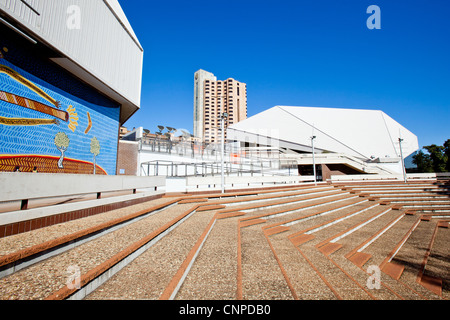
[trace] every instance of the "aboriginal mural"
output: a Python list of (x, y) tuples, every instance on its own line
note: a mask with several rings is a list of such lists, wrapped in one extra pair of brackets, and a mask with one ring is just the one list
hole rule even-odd
[[(0, 171), (7, 172), (15, 171), (90, 174), (100, 174), (107, 175), (116, 173), (117, 139), (119, 124), (120, 108), (90, 88), (83, 90), (86, 86), (51, 63), (34, 58), (33, 64), (27, 71), (21, 68), (30, 65), (24, 62), (20, 68), (15, 62), (26, 57), (26, 53), (12, 43), (0, 40)], [(70, 93), (54, 84), (63, 83), (62, 87), (70, 89)], [(29, 71), (38, 70), (39, 77)], [(21, 58), (14, 57), (15, 54), (22, 54)], [(78, 92), (84, 92), (79, 95), (73, 95)], [(59, 76), (63, 79), (54, 79)]]

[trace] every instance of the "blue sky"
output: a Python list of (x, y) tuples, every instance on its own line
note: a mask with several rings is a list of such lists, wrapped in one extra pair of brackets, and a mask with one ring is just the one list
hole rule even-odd
[[(418, 136), (420, 146), (444, 143), (450, 136), (450, 0), (327, 0), (305, 1), (269, 0), (186, 1), (120, 0), (121, 4), (145, 51), (141, 108), (125, 125), (129, 128), (141, 126), (155, 132), (157, 124), (193, 130), (193, 93), (194, 73), (199, 69), (210, 71), (220, 79), (232, 78), (247, 83), (248, 95), (248, 115), (251, 116), (277, 105), (327, 107), (382, 110)], [(381, 8), (381, 30), (369, 30), (365, 23), (370, 16), (366, 11), (371, 4)]]

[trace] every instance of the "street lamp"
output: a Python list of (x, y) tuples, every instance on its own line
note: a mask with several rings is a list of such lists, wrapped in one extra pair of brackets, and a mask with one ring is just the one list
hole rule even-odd
[(315, 137), (317, 136), (311, 136), (312, 151), (313, 157), (313, 166), (314, 182), (316, 186), (317, 184), (316, 172), (315, 157), (314, 140), (317, 138)]
[(224, 122), (228, 117), (228, 113), (224, 112), (219, 117), (221, 124), (221, 189), (222, 193), (225, 193), (224, 172), (224, 152), (225, 146), (224, 139), (225, 141), (224, 133), (225, 129), (224, 128)]
[(400, 153), (401, 157), (402, 169), (403, 174), (404, 182), (407, 183), (407, 179), (405, 166), (403, 157), (402, 146), (402, 142), (405, 140), (401, 138), (399, 138), (398, 141), (399, 141)]

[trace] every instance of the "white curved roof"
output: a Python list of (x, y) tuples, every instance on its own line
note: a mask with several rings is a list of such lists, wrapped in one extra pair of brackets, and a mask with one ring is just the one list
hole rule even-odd
[(253, 142), (265, 144), (266, 136), (273, 141), (279, 139), (280, 146), (305, 151), (311, 151), (311, 135), (316, 136), (315, 146), (319, 151), (327, 151), (337, 153), (343, 153), (366, 160), (372, 157), (379, 158), (400, 158), (399, 137), (403, 138), (402, 147), (404, 158), (419, 149), (418, 140), (415, 135), (383, 112), (378, 110), (366, 110), (331, 108), (304, 107), (276, 106), (236, 124), (228, 128), (227, 135), (229, 140), (235, 140)]

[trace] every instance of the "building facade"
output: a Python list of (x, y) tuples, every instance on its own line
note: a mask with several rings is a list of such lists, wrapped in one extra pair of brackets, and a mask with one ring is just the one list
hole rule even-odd
[(222, 81), (217, 79), (213, 74), (200, 69), (195, 74), (194, 111), (194, 136), (198, 137), (207, 144), (214, 143), (218, 143), (221, 141), (220, 122), (220, 116), (224, 113), (229, 114), (224, 124), (225, 128), (229, 126), (244, 120), (247, 118), (247, 87), (245, 83), (237, 81), (231, 78)]
[(297, 161), (300, 175), (311, 175), (313, 163), (322, 167), (323, 176), (327, 178), (332, 175), (345, 174), (402, 174), (402, 161), (419, 148), (417, 136), (380, 110), (366, 110), (335, 108), (300, 107), (290, 106), (276, 106), (251, 117), (228, 128), (228, 141), (235, 141), (244, 147), (245, 152), (268, 150), (279, 150), (281, 159)]
[(38, 172), (116, 175), (119, 127), (140, 108), (140, 100), (143, 56), (143, 50), (117, 0), (93, 1), (72, 0), (27, 2), (16, 0), (0, 2), (0, 171)]

